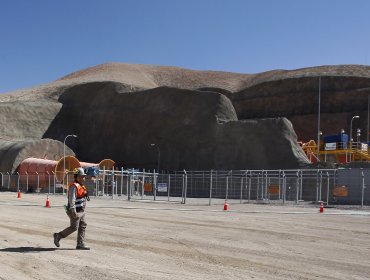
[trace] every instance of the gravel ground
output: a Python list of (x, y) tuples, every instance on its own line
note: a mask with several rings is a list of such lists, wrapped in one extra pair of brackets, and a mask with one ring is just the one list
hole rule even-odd
[(50, 196), (51, 208), (45, 208), (46, 195), (24, 194), (18, 200), (16, 193), (0, 192), (0, 279), (106, 279), (326, 279), (368, 279), (370, 272), (369, 256), (370, 252), (370, 209), (348, 209), (328, 208), (320, 215), (317, 206), (306, 207), (289, 205), (231, 204), (230, 211), (222, 211), (222, 204), (207, 206), (205, 200), (201, 203), (182, 204), (173, 202), (150, 202), (103, 198), (92, 198), (87, 208), (87, 244), (92, 247), (90, 251), (75, 251), (76, 233), (62, 240), (60, 249), (53, 245), (52, 234), (68, 226), (68, 219), (62, 207), (67, 197), (60, 195)]

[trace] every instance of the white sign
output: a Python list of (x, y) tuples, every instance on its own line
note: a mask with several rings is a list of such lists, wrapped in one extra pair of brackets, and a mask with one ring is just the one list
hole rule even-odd
[(336, 143), (325, 143), (325, 150), (336, 150)]
[(361, 146), (361, 150), (364, 151), (368, 151), (368, 144), (362, 143)]
[(158, 192), (167, 192), (167, 183), (159, 183), (158, 182), (157, 187)]

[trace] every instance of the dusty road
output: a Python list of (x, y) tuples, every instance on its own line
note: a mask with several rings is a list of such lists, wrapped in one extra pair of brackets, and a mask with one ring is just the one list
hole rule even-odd
[(52, 233), (67, 227), (68, 219), (62, 207), (67, 197), (59, 196), (51, 196), (51, 208), (44, 208), (46, 195), (23, 194), (21, 199), (17, 199), (15, 193), (0, 192), (0, 279), (184, 279), (366, 279), (370, 278), (370, 211), (326, 209), (324, 214), (318, 214), (318, 208), (238, 204), (232, 205), (229, 212), (224, 212), (221, 205), (208, 206), (202, 205), (182, 205), (177, 203), (131, 202), (106, 198), (92, 198), (87, 208), (87, 243), (92, 247), (92, 251), (75, 251), (76, 234), (62, 240), (60, 248), (55, 248), (52, 238)]

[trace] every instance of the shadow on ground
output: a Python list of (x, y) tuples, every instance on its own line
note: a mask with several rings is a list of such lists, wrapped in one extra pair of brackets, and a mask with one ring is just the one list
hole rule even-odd
[(57, 248), (51, 248), (33, 247), (8, 247), (10, 248), (6, 248), (0, 249), (0, 252), (10, 252), (23, 253), (42, 252), (47, 252), (59, 250), (75, 250), (71, 248), (65, 248), (61, 249)]

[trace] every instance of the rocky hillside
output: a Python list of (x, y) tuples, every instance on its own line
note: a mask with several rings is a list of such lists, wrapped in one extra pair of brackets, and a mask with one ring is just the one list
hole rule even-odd
[(342, 128), (349, 131), (349, 123), (353, 115), (360, 114), (360, 121), (354, 127), (360, 126), (365, 132), (367, 123), (367, 99), (370, 92), (370, 67), (356, 65), (328, 66), (300, 69), (292, 71), (278, 70), (257, 74), (244, 74), (209, 71), (197, 71), (171, 67), (109, 63), (75, 72), (51, 83), (0, 95), (0, 127), (4, 140), (16, 140), (48, 138), (63, 141), (66, 134), (78, 134), (78, 141), (69, 144), (81, 161), (98, 162), (104, 158), (111, 158), (124, 167), (153, 168), (157, 166), (157, 150), (149, 145), (154, 142), (160, 149), (161, 158), (160, 167), (167, 170), (184, 169), (219, 169), (286, 168), (302, 166), (308, 163), (296, 142), (300, 140), (316, 139), (319, 81), (321, 76), (321, 129), (325, 135), (336, 133)]

